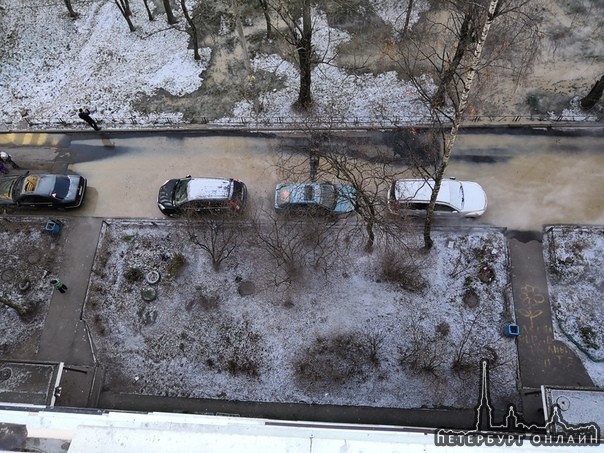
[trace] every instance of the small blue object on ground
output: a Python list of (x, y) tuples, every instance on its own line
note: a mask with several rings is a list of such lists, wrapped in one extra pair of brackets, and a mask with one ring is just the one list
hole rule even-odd
[(61, 227), (61, 223), (56, 220), (55, 220), (49, 219), (51, 220), (48, 220), (44, 228), (44, 232), (47, 232), (54, 235), (58, 235), (60, 233)]
[(517, 324), (513, 323), (508, 323), (504, 325), (504, 335), (508, 337), (516, 337), (520, 335), (520, 328)]

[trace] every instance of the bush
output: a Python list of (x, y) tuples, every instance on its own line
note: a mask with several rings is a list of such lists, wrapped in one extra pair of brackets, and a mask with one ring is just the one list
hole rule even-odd
[(369, 336), (357, 332), (337, 333), (330, 337), (318, 337), (294, 364), (297, 379), (300, 383), (310, 387), (326, 385), (341, 385), (348, 381), (355, 379), (363, 379), (366, 375), (368, 370), (377, 363), (377, 344), (372, 344)]
[(179, 276), (183, 269), (186, 264), (186, 259), (183, 254), (179, 252), (174, 255), (171, 259), (169, 263), (167, 268), (167, 272), (170, 277), (175, 278)]
[(579, 331), (583, 344), (589, 348), (596, 350), (600, 348), (599, 344), (597, 342), (597, 335), (594, 331), (590, 326), (583, 326), (579, 328)]
[(427, 282), (421, 273), (420, 266), (410, 257), (406, 257), (392, 250), (386, 250), (381, 257), (381, 278), (385, 281), (398, 284), (403, 288), (412, 292), (416, 292), (420, 293), (427, 289)]
[(137, 268), (129, 268), (124, 272), (124, 277), (126, 281), (132, 284), (143, 280), (144, 275), (141, 269)]
[(256, 378), (260, 376), (261, 368), (263, 361), (263, 355), (266, 351), (262, 344), (262, 337), (259, 333), (255, 331), (252, 325), (248, 320), (240, 321), (236, 321), (232, 319), (223, 319), (218, 323), (219, 336), (216, 340), (216, 348), (214, 352), (208, 351), (211, 354), (206, 358), (205, 362), (208, 367), (222, 371), (225, 371), (234, 376), (243, 375), (250, 377)]

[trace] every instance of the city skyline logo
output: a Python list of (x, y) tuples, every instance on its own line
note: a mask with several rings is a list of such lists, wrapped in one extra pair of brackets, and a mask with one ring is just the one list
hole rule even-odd
[(436, 430), (434, 440), (435, 446), (522, 446), (526, 441), (535, 446), (595, 446), (600, 444), (600, 428), (596, 423), (572, 424), (565, 421), (558, 405), (553, 405), (548, 420), (542, 425), (525, 423), (519, 415), (515, 405), (510, 404), (502, 424), (496, 424), (494, 410), (490, 399), (488, 361), (481, 360), (482, 371), (478, 403), (475, 408), (474, 428), (469, 430), (455, 430), (443, 428)]

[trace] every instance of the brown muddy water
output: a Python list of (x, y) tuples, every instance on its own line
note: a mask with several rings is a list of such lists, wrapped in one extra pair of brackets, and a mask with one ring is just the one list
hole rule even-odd
[[(483, 185), (490, 203), (486, 214), (476, 222), (524, 230), (540, 230), (544, 224), (559, 223), (588, 224), (604, 224), (604, 150), (600, 151), (602, 139), (597, 137), (576, 137), (506, 136), (483, 134), (459, 137), (455, 156), (450, 163), (446, 176), (476, 181)], [(84, 207), (76, 213), (87, 216), (161, 218), (156, 202), (158, 189), (167, 179), (189, 175), (239, 178), (247, 184), (252, 208), (271, 209), (274, 187), (279, 181), (275, 168), (277, 140), (237, 137), (196, 137), (177, 139), (152, 137), (146, 138), (115, 139), (116, 150), (105, 149), (91, 140), (84, 144), (99, 146), (99, 153), (106, 153), (106, 158), (72, 165), (70, 169), (89, 178), (89, 191)], [(492, 163), (480, 163), (483, 159), (474, 159), (475, 155), (485, 157)]]
[(556, 223), (589, 224), (604, 224), (604, 141), (600, 137), (499, 136), (485, 134), (473, 136), (462, 136), (458, 142), (459, 154), (469, 153), (474, 155), (476, 150), (487, 150), (488, 155), (496, 157), (496, 163), (477, 163), (452, 159), (446, 175), (479, 182), (487, 193), (489, 204), (488, 211), (479, 221), (495, 225), (524, 230), (540, 230), (542, 225)]

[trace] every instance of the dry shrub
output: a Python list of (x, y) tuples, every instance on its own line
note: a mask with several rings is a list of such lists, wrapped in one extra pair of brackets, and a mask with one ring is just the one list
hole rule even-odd
[(173, 278), (175, 278), (179, 276), (183, 269), (186, 264), (186, 259), (183, 254), (179, 252), (179, 253), (174, 254), (169, 263), (167, 269), (168, 275)]
[(217, 369), (221, 371), (225, 371), (234, 376), (243, 375), (256, 378), (260, 375), (261, 367), (263, 360), (263, 353), (262, 336), (254, 330), (249, 320), (236, 321), (231, 319), (221, 321), (218, 327), (219, 338), (216, 343), (216, 348), (211, 356), (206, 359), (206, 364), (211, 368)]
[(438, 331), (438, 327), (434, 333), (430, 334), (417, 325), (410, 325), (408, 331), (410, 338), (400, 350), (399, 363), (414, 373), (419, 374), (429, 374), (435, 377), (439, 376), (448, 358), (445, 335)]
[(143, 272), (140, 268), (128, 268), (124, 273), (124, 277), (130, 284), (142, 281), (143, 277), (144, 277)]
[(311, 346), (303, 352), (294, 364), (297, 379), (299, 383), (311, 388), (315, 387), (334, 385), (338, 386), (353, 380), (364, 380), (369, 370), (377, 364), (377, 352), (381, 342), (379, 338), (357, 332), (335, 333), (333, 336), (316, 338)]
[(405, 252), (398, 252), (388, 248), (381, 256), (380, 269), (381, 278), (385, 281), (397, 284), (408, 291), (422, 293), (427, 289), (428, 283), (422, 273), (421, 265), (411, 256)]

